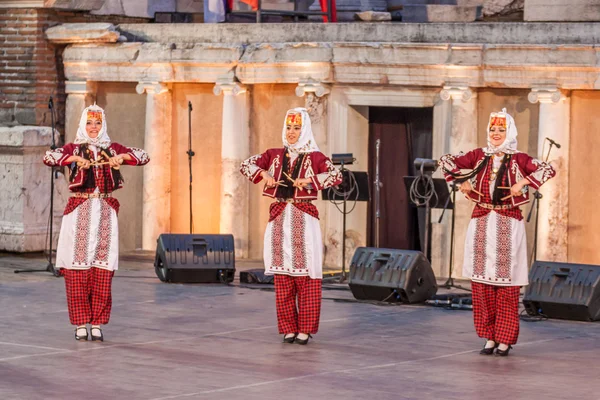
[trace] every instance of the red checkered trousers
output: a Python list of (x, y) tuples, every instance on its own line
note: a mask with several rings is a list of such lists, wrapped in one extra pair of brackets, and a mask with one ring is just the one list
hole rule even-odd
[(318, 331), (320, 316), (322, 292), (322, 283), (321, 279), (313, 279), (308, 276), (292, 276), (277, 274), (274, 277), (276, 297), (276, 304), (279, 334), (298, 333), (316, 334)]
[(93, 267), (85, 270), (61, 269), (61, 273), (65, 279), (66, 293), (69, 315), (71, 324), (79, 326), (89, 323), (93, 325), (103, 325), (109, 322), (112, 304), (111, 285), (114, 271)]
[(516, 344), (519, 333), (519, 312), (518, 314), (520, 286), (497, 286), (476, 282), (472, 282), (472, 298), (474, 322), (475, 328), (479, 337), (505, 344)]

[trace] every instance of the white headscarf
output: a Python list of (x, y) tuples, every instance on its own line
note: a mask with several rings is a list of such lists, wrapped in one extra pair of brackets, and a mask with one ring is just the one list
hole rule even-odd
[[(319, 150), (313, 135), (310, 118), (306, 108), (295, 108), (287, 111), (283, 126), (282, 137), (283, 145), (288, 148), (291, 153), (307, 153), (314, 152)], [(286, 127), (287, 117), (291, 114), (300, 114), (302, 119), (302, 126), (300, 135), (297, 142), (293, 144), (288, 144), (286, 133)]]
[[(105, 114), (103, 109), (95, 104), (84, 109), (81, 116), (79, 125), (74, 143), (77, 144), (84, 144), (84, 143), (100, 147), (107, 147), (112, 143), (107, 133), (107, 126)], [(88, 118), (88, 112), (97, 112), (101, 113), (102, 119), (102, 127), (96, 138), (90, 138), (86, 130), (86, 126)]]
[[(517, 152), (517, 134), (518, 136), (516, 125), (513, 117), (506, 112), (506, 108), (503, 108), (501, 112), (491, 112), (487, 128), (487, 147), (483, 150), (487, 154), (493, 154), (500, 153), (513, 154)], [(491, 125), (494, 118), (506, 118), (506, 140), (499, 146), (495, 146), (491, 143), (490, 136)]]

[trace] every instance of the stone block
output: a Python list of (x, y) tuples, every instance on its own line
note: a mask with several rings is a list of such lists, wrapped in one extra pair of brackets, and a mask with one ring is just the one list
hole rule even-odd
[(48, 40), (55, 43), (113, 43), (118, 41), (120, 36), (114, 25), (107, 23), (68, 23), (52, 27), (47, 29), (45, 33)]
[(193, 13), (204, 13), (204, 0), (176, 0), (176, 12)]
[(409, 5), (403, 6), (402, 15), (403, 22), (473, 22), (482, 17), (482, 8), (478, 6), (439, 5), (438, 3), (434, 5)]
[(524, 0), (486, 0), (483, 7), (483, 15), (487, 17), (493, 17), (504, 16), (517, 13), (523, 12), (524, 6)]
[(600, 0), (525, 0), (524, 17), (524, 21), (600, 21)]
[(44, 7), (49, 8), (65, 9), (76, 10), (84, 10), (86, 11), (97, 10), (104, 6), (105, 0), (44, 0)]
[(380, 21), (391, 21), (392, 17), (390, 13), (388, 12), (365, 11), (365, 12), (356, 13), (356, 18), (360, 20), (369, 22)]
[[(3, 189), (0, 193), (0, 250), (20, 252), (42, 251), (46, 246), (46, 239), (49, 217), (51, 170), (42, 163), (44, 153), (50, 147), (52, 130), (48, 127), (26, 126), (17, 127), (0, 127), (0, 185)], [(54, 179), (53, 237), (54, 249), (57, 242), (62, 214), (69, 195), (65, 176), (60, 173)]]

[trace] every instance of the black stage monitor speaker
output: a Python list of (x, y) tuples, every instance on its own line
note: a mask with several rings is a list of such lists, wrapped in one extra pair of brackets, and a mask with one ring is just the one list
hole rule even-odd
[(233, 281), (235, 272), (235, 255), (233, 235), (203, 234), (161, 234), (158, 239), (154, 265), (157, 276), (162, 282), (185, 283), (224, 283)]
[(423, 302), (435, 295), (437, 291), (437, 283), (430, 263), (422, 253), (418, 251), (361, 247), (356, 249), (350, 265), (349, 285), (355, 299), (410, 303)]
[(592, 265), (537, 261), (533, 266), (529, 275), (530, 282), (526, 289), (523, 301), (527, 313), (532, 316), (543, 315), (552, 318), (586, 321), (593, 321), (600, 320), (600, 266)]

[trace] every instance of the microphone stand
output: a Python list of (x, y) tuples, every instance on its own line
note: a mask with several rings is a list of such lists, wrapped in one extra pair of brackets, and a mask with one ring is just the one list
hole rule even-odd
[[(54, 181), (57, 177), (57, 171), (53, 165), (51, 168), (50, 195), (50, 201), (49, 236), (49, 250), (48, 255), (49, 255), (47, 267), (44, 269), (33, 269), (15, 270), (14, 273), (43, 272), (49, 272), (58, 278), (60, 276), (59, 272), (54, 268), (52, 251), (53, 253), (53, 214), (54, 192)], [(53, 98), (51, 96), (49, 100), (48, 105), (51, 115), (52, 135), (51, 146), (52, 151), (56, 149), (55, 134), (55, 119)]]
[(193, 232), (193, 223), (192, 200), (192, 157), (196, 154), (192, 149), (192, 140), (191, 119), (192, 105), (191, 101), (188, 101), (188, 151), (185, 153), (188, 155), (189, 173), (189, 224), (190, 234), (194, 233)]
[[(528, 212), (527, 222), (529, 223), (531, 219), (532, 213), (535, 206), (536, 212), (535, 221), (534, 236), (534, 240), (532, 253), (532, 257), (531, 266), (537, 261), (537, 244), (538, 232), (539, 210), (539, 205), (540, 199), (544, 197), (537, 189), (532, 196), (534, 196), (529, 213)], [(548, 152), (546, 155), (544, 162), (547, 162), (551, 151), (553, 146), (557, 144), (553, 141), (549, 140), (550, 143)]]
[(376, 168), (374, 185), (375, 201), (375, 239), (375, 247), (379, 248), (380, 243), (379, 239), (380, 235), (380, 220), (381, 216), (380, 209), (380, 190), (382, 185), (380, 181), (379, 167), (380, 159), (380, 144), (381, 140), (377, 139), (375, 143), (376, 149)]
[(453, 194), (447, 198), (444, 208), (437, 223), (441, 223), (446, 210), (449, 209), (449, 205), (451, 200), (453, 205), (452, 210), (451, 224), (450, 245), (449, 275), (447, 280), (443, 286), (448, 289), (452, 287), (464, 290), (469, 290), (459, 285), (455, 285), (453, 275), (452, 277), (454, 263), (453, 260), (454, 247), (455, 231), (455, 223), (456, 201), (456, 192), (458, 191), (458, 187), (455, 181), (452, 181), (450, 188)]

